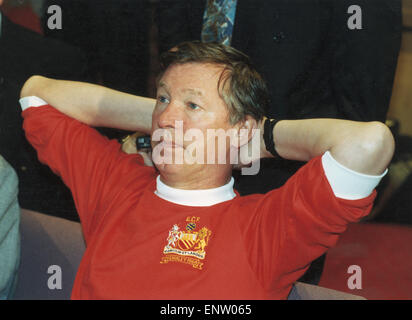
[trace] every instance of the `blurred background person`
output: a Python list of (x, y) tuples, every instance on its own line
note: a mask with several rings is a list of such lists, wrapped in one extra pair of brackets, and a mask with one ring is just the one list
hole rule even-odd
[[(0, 0), (0, 103), (0, 152), (16, 171), (20, 181), (19, 194), (19, 202), (21, 207), (49, 214), (57, 214), (68, 219), (78, 219), (70, 191), (48, 168), (39, 162), (35, 151), (26, 141), (22, 127), (22, 119), (18, 110), (18, 101), (20, 90), (25, 81), (33, 74), (47, 74), (51, 77), (75, 80), (86, 80), (87, 66), (85, 57), (80, 50), (56, 40), (44, 38), (38, 28), (40, 24), (39, 18), (32, 9), (29, 1), (14, 1)], [(11, 21), (25, 21), (27, 28)]]
[(18, 277), (18, 270), (20, 258), (20, 237), (19, 233), (20, 211), (17, 198), (18, 192), (18, 181), (16, 173), (0, 154), (0, 300), (3, 300), (12, 298), (16, 285)]

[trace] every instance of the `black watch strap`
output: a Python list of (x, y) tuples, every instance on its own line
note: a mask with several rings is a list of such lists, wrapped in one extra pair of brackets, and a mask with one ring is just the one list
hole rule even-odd
[(266, 148), (266, 150), (270, 152), (274, 157), (280, 157), (275, 148), (275, 146), (273, 134), (273, 130), (275, 126), (279, 120), (273, 119), (266, 119), (264, 125), (264, 132), (263, 136)]

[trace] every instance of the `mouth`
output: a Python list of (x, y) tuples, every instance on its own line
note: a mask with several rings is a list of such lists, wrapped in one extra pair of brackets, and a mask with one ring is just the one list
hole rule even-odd
[(176, 148), (174, 149), (179, 148), (183, 148), (183, 146), (172, 141), (161, 140), (160, 142), (159, 140), (159, 144), (163, 144), (161, 145), (165, 148)]

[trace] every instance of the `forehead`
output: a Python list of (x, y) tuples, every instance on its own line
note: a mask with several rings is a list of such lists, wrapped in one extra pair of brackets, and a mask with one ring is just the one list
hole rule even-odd
[(174, 89), (182, 91), (185, 91), (199, 95), (204, 94), (218, 93), (218, 86), (220, 78), (224, 69), (221, 65), (209, 63), (186, 63), (184, 64), (177, 64), (169, 66), (160, 79), (158, 85), (167, 89)]

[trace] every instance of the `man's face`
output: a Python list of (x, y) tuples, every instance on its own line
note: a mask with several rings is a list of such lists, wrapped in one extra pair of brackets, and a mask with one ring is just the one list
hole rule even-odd
[[(221, 144), (215, 136), (209, 135), (214, 130), (222, 129), (228, 133), (233, 128), (229, 121), (229, 114), (226, 104), (220, 96), (218, 90), (218, 82), (224, 67), (215, 64), (197, 63), (188, 63), (179, 65), (174, 65), (168, 68), (160, 80), (157, 92), (157, 101), (152, 119), (152, 136), (153, 160), (161, 173), (170, 174), (178, 174), (182, 177), (195, 174), (200, 178), (204, 175), (213, 174), (217, 164), (218, 148), (224, 149), (225, 156), (229, 155), (230, 143)], [(172, 154), (174, 158), (183, 155), (183, 162), (159, 163), (159, 159), (167, 153)], [(163, 131), (170, 134), (172, 142), (168, 143), (161, 137), (155, 138), (156, 133)], [(203, 152), (204, 163), (189, 163), (188, 159), (196, 159)], [(156, 155), (155, 148), (165, 151)], [(209, 155), (209, 160), (214, 159), (213, 163), (207, 160)], [(211, 155), (214, 151), (215, 157)], [(189, 138), (190, 134), (193, 140)]]

